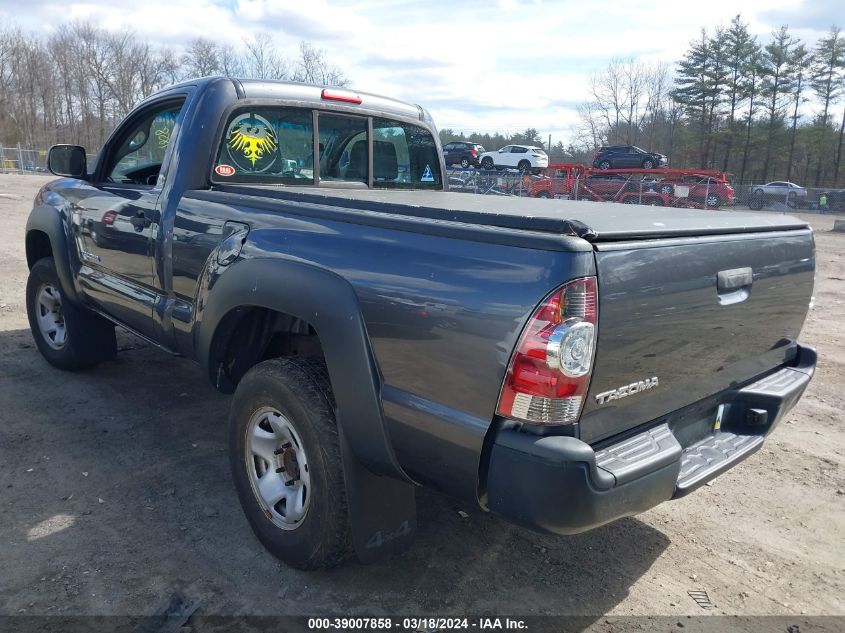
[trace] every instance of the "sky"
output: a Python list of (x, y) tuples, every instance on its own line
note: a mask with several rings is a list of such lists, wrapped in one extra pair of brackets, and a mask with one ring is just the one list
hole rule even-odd
[(354, 88), (421, 104), (431, 112), (438, 127), (466, 131), (513, 133), (534, 126), (546, 137), (567, 142), (576, 119), (575, 107), (587, 99), (589, 78), (617, 57), (676, 63), (703, 26), (709, 30), (728, 23), (739, 10), (753, 33), (766, 42), (771, 31), (786, 23), (794, 35), (812, 44), (835, 23), (845, 28), (842, 0), (715, 0), (705, 2), (642, 0), (597, 3), (563, 0), (357, 0), (89, 0), (85, 2), (50, 0), (0, 0), (0, 24), (15, 24), (28, 31), (47, 35), (65, 20), (89, 20), (109, 30), (133, 30), (139, 38), (178, 49), (198, 35), (238, 46), (261, 30), (270, 34), (283, 54), (294, 57), (299, 41), (306, 40), (327, 51), (330, 60), (345, 71)]

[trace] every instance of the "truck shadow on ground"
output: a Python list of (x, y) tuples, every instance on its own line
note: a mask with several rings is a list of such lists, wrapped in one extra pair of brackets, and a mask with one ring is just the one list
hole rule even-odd
[(418, 493), (419, 527), (416, 545), (406, 553), (368, 567), (352, 561), (340, 569), (314, 573), (292, 571), (267, 554), (253, 536), (241, 512), (230, 478), (226, 442), (226, 422), (229, 399), (210, 388), (200, 368), (185, 360), (169, 357), (128, 335), (119, 337), (119, 358), (86, 373), (67, 374), (51, 368), (38, 354), (27, 330), (0, 332), (0, 486), (3, 508), (0, 518), (0, 536), (7, 545), (0, 549), (0, 602), (8, 613), (144, 614), (154, 611), (174, 589), (202, 597), (204, 614), (414, 615), (427, 614), (604, 614), (617, 605), (669, 545), (666, 535), (637, 519), (625, 519), (581, 536), (558, 538), (534, 534), (443, 496), (423, 490)]

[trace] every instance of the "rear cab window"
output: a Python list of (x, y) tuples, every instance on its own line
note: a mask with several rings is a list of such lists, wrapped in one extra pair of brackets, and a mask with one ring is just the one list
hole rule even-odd
[[(280, 106), (239, 107), (228, 116), (212, 170), (211, 179), (213, 183), (253, 183), (299, 185), (318, 185), (322, 183), (351, 183), (375, 188), (428, 189), (443, 189), (438, 148), (432, 133), (426, 128), (408, 122), (375, 116), (333, 113), (310, 109)], [(315, 148), (315, 124), (318, 138)]]

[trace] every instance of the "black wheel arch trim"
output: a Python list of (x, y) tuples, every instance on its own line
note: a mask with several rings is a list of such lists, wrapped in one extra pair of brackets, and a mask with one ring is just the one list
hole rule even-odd
[(37, 259), (31, 251), (32, 245), (32, 236), (37, 232), (44, 233), (48, 238), (63, 294), (76, 303), (80, 301), (76, 288), (70, 260), (71, 254), (66, 229), (66, 222), (63, 218), (61, 212), (55, 208), (47, 205), (35, 205), (30, 213), (25, 230), (25, 244), (28, 267), (31, 268)]
[(337, 404), (337, 420), (356, 457), (372, 472), (406, 481), (412, 481), (398, 463), (385, 423), (382, 402), (382, 380), (369, 339), (356, 294), (348, 282), (333, 272), (305, 262), (280, 258), (255, 258), (240, 260), (208, 278), (208, 290), (198, 303), (202, 308), (194, 328), (194, 338), (199, 362), (208, 369), (211, 380), (215, 380), (216, 369), (211, 354), (215, 333), (226, 315), (239, 308), (258, 307), (279, 311), (308, 322), (315, 330), (320, 340)]

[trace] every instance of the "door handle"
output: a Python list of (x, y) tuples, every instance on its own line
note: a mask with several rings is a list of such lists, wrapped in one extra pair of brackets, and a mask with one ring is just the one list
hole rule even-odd
[(151, 225), (151, 221), (146, 215), (143, 211), (138, 211), (134, 216), (130, 218), (130, 222), (133, 226), (135, 230), (139, 232)]

